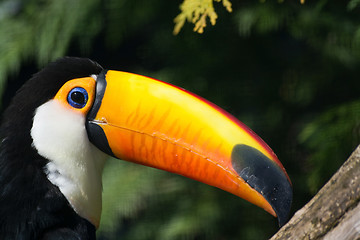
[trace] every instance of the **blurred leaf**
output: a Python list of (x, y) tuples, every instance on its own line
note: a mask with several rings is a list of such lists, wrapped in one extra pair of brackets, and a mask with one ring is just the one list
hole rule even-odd
[[(311, 165), (311, 171), (308, 180), (308, 184), (312, 192), (314, 193), (324, 184), (346, 159), (349, 156), (343, 155), (344, 149), (349, 149), (348, 153), (360, 143), (360, 101), (358, 100), (353, 102), (335, 106), (328, 110), (321, 113), (304, 127), (299, 136), (299, 141), (309, 148), (311, 152), (308, 160)], [(324, 171), (327, 174), (319, 174)]]
[[(71, 42), (75, 36), (79, 36), (80, 45), (89, 45), (92, 38), (97, 34), (100, 29), (100, 25), (91, 24), (87, 25), (83, 24), (87, 22), (92, 23), (91, 19), (96, 18), (95, 10), (98, 6), (98, 1), (94, 0), (81, 0), (73, 1), (69, 0), (53, 1), (35, 1), (37, 0), (22, 1), (18, 0), (12, 8), (16, 8), (14, 14), (3, 14), (0, 18), (0, 53), (2, 57), (0, 59), (0, 82), (3, 83), (8, 74), (17, 72), (23, 60), (35, 58), (40, 67), (46, 63), (62, 56), (66, 53)], [(0, 7), (4, 11), (8, 6), (5, 1)], [(0, 88), (1, 93), (4, 88)]]
[(273, 31), (279, 30), (290, 18), (290, 13), (289, 8), (285, 8), (281, 5), (274, 5), (260, 4), (254, 7), (242, 8), (236, 12), (236, 17), (238, 22), (238, 26), (239, 32), (241, 36), (249, 36), (253, 28), (257, 32), (263, 34)]
[(348, 3), (347, 8), (350, 12), (351, 11), (355, 9), (360, 3), (360, 0), (350, 0)]
[[(346, 4), (329, 3), (325, 0), (314, 3), (308, 3), (300, 7), (286, 2), (279, 4), (268, 2), (262, 4), (252, 5), (239, 9), (236, 13), (239, 31), (242, 36), (249, 36), (251, 31), (262, 34), (285, 29), (295, 38), (306, 41), (314, 47), (348, 65), (353, 66), (359, 57), (360, 52), (358, 48), (359, 37), (358, 30), (358, 23), (360, 19), (359, 14), (351, 14), (346, 11)], [(350, 1), (348, 6), (357, 6), (357, 1)], [(334, 8), (339, 8), (339, 11), (332, 11)]]

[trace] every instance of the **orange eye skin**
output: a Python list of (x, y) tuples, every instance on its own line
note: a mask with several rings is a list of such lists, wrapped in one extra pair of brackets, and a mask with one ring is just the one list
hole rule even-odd
[[(91, 77), (84, 77), (86, 78), (81, 78), (70, 80), (63, 85), (58, 92), (54, 98), (56, 100), (60, 102), (65, 106), (84, 115), (86, 115), (90, 109), (93, 103), (95, 95), (95, 90), (96, 80)], [(71, 91), (73, 89), (77, 87), (79, 87), (85, 89), (88, 95), (88, 99), (85, 106), (82, 108), (76, 108), (70, 105), (68, 101), (68, 95)]]

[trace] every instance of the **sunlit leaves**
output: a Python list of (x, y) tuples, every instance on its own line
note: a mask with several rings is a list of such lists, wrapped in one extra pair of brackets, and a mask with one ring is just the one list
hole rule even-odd
[(181, 13), (174, 19), (175, 25), (173, 33), (178, 34), (186, 21), (191, 22), (195, 24), (194, 31), (199, 33), (203, 33), (205, 28), (207, 24), (207, 20), (209, 19), (211, 24), (215, 25), (218, 16), (216, 13), (213, 5), (214, 1), (221, 2), (228, 12), (232, 12), (232, 8), (230, 0), (185, 0), (180, 6)]

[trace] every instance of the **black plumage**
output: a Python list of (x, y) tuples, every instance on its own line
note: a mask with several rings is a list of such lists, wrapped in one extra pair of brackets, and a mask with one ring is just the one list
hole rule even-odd
[(15, 239), (27, 240), (34, 239), (95, 239), (95, 227), (88, 221), (77, 215), (59, 189), (48, 180), (43, 168), (49, 161), (39, 155), (32, 145), (32, 140), (30, 134), (35, 109), (54, 97), (63, 84), (71, 79), (90, 76), (92, 74), (99, 74), (102, 69), (100, 65), (88, 59), (66, 57), (52, 63), (36, 74), (26, 83), (20, 89), (4, 113), (0, 130), (1, 143), (0, 148), (0, 240)]

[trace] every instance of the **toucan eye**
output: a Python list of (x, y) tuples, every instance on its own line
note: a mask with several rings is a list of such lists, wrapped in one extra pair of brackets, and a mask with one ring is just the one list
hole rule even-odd
[(81, 109), (81, 108), (85, 107), (86, 104), (88, 100), (88, 95), (87, 91), (83, 88), (79, 87), (74, 87), (69, 93), (67, 97), (67, 100), (70, 105), (75, 108)]

